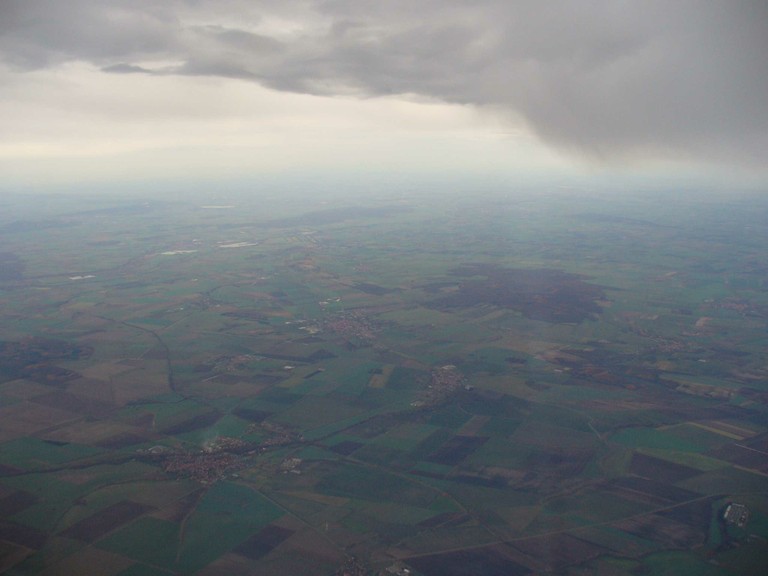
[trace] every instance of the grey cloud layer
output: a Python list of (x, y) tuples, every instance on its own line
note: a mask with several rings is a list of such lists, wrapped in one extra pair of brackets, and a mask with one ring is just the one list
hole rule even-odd
[(49, 67), (71, 60), (86, 60), (109, 72), (207, 75), (248, 79), (279, 90), (334, 95), (414, 94), (447, 102), (493, 107), (502, 113), (521, 115), (546, 142), (584, 154), (608, 158), (636, 154), (689, 156), (760, 163), (768, 142), (768, 1), (648, 1), (588, 0), (581, 1), (339, 0), (250, 2), (234, 0), (190, 0), (186, 2), (0, 0), (0, 54), (7, 63), (19, 70)]

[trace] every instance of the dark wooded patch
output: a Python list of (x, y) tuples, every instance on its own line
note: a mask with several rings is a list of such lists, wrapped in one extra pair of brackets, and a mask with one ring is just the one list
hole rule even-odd
[[(465, 308), (485, 304), (514, 310), (529, 318), (554, 323), (579, 323), (596, 317), (602, 310), (596, 301), (604, 298), (603, 288), (583, 281), (581, 276), (557, 270), (547, 269), (512, 269), (486, 264), (467, 264), (451, 271), (453, 275), (466, 278), (459, 286), (457, 291), (443, 296), (431, 302), (430, 306), (441, 309)], [(484, 281), (477, 278), (484, 275)]]

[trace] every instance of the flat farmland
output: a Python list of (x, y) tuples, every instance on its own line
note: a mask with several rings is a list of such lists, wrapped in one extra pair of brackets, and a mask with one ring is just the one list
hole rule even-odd
[[(467, 197), (308, 199), (237, 197), (220, 209), (203, 196), (168, 202), (106, 203), (87, 210), (73, 198), (46, 208), (45, 226), (30, 203), (18, 197), (0, 217), (0, 261), (10, 267), (0, 280), (0, 569), (10, 576), (79, 573), (95, 561), (104, 576), (307, 574), (387, 574), (406, 569), (419, 576), (462, 574), (732, 574), (765, 561), (756, 544), (768, 537), (765, 344), (768, 307), (761, 254), (767, 239), (764, 198), (738, 199), (723, 220), (716, 205), (678, 198), (680, 211), (666, 212), (656, 196), (576, 198), (555, 193), (538, 197), (494, 196), (482, 207)], [(728, 502), (748, 507), (745, 527), (727, 523), (722, 515)]]

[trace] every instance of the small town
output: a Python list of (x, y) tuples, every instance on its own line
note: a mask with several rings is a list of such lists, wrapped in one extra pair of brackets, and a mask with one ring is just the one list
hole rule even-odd
[(431, 374), (430, 383), (427, 388), (423, 390), (418, 399), (412, 402), (410, 406), (421, 408), (426, 408), (435, 406), (445, 401), (452, 395), (464, 386), (465, 379), (462, 373), (453, 365), (446, 365), (432, 370)]
[[(219, 436), (204, 443), (201, 449), (195, 452), (176, 450), (160, 445), (138, 452), (163, 459), (163, 469), (166, 473), (195, 480), (203, 484), (211, 484), (232, 474), (246, 463), (242, 456), (251, 456), (262, 453), (271, 448), (282, 446), (295, 442), (300, 442), (304, 439), (278, 424), (268, 423), (255, 423), (248, 428), (247, 433), (259, 432), (268, 432), (269, 436), (256, 445), (239, 438)], [(288, 459), (280, 469), (284, 472), (300, 473), (297, 468), (302, 461), (298, 459)]]

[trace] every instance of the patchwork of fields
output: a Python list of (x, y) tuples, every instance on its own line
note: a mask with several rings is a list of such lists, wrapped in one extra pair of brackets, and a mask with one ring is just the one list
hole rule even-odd
[[(660, 197), (521, 195), (475, 201), (460, 196), (360, 199), (226, 198), (228, 209), (205, 210), (211, 199), (175, 201), (53, 199), (43, 207), (24, 197), (5, 199), (0, 221), (0, 343), (0, 572), (12, 575), (102, 574), (106, 576), (330, 574), (349, 572), (432, 576), (558, 574), (761, 574), (768, 565), (768, 267), (768, 202), (763, 198), (730, 198), (726, 211), (716, 198), (676, 198), (677, 210), (665, 210)], [(734, 501), (749, 510), (744, 523), (725, 519), (724, 510)]]

